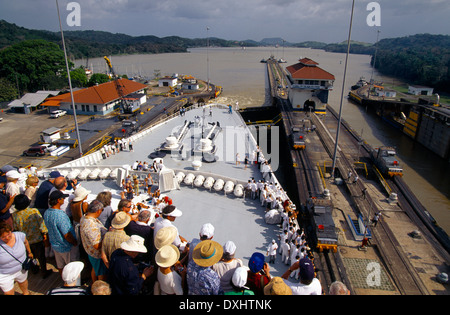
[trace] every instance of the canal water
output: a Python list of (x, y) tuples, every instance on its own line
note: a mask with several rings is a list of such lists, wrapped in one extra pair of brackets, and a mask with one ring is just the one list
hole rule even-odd
[[(152, 79), (157, 72), (163, 75), (191, 75), (205, 81), (209, 78), (211, 83), (224, 87), (221, 101), (233, 104), (239, 102), (239, 107), (253, 107), (267, 104), (268, 94), (265, 64), (260, 63), (261, 59), (266, 59), (273, 55), (278, 59), (282, 58), (287, 61), (284, 66), (295, 64), (301, 57), (307, 57), (319, 63), (320, 67), (333, 74), (336, 78), (333, 91), (330, 92), (329, 104), (339, 112), (345, 62), (345, 54), (328, 52), (304, 48), (263, 47), (233, 48), (221, 48), (211, 47), (190, 49), (188, 53), (172, 53), (168, 54), (112, 56), (111, 61), (116, 73), (126, 74), (130, 77), (140, 76)], [(450, 235), (450, 169), (448, 163), (421, 145), (416, 143), (383, 121), (373, 113), (347, 99), (348, 90), (362, 77), (368, 80), (372, 77), (376, 80), (391, 84), (401, 84), (398, 79), (383, 76), (376, 72), (372, 72), (369, 55), (350, 55), (348, 64), (343, 103), (342, 117), (373, 147), (384, 145), (396, 147), (399, 160), (403, 167), (405, 181), (442, 228)], [(88, 66), (95, 72), (106, 72), (107, 68), (103, 57), (88, 60)], [(76, 60), (75, 66), (86, 65), (86, 60)]]

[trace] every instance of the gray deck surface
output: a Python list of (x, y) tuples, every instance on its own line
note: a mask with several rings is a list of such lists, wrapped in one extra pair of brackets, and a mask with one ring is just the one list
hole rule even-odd
[[(175, 220), (174, 225), (178, 228), (180, 235), (190, 241), (198, 236), (201, 226), (205, 223), (211, 223), (215, 228), (215, 234), (213, 239), (223, 245), (228, 240), (233, 241), (237, 247), (235, 258), (241, 258), (246, 266), (253, 252), (260, 252), (265, 255), (272, 239), (278, 240), (278, 236), (281, 230), (277, 225), (266, 224), (264, 218), (265, 208), (261, 206), (259, 199), (255, 200), (234, 197), (233, 193), (225, 195), (223, 191), (217, 192), (205, 189), (188, 186), (182, 183), (178, 189), (163, 193), (173, 199), (173, 204), (182, 211), (183, 215)], [(246, 152), (252, 154), (256, 145), (240, 115), (234, 112), (230, 115), (227, 108), (212, 108), (212, 116), (209, 116), (209, 107), (205, 107), (205, 122), (219, 122), (222, 130), (214, 142), (218, 147), (216, 154), (218, 161), (211, 163), (204, 163), (199, 171), (213, 174), (216, 179), (224, 176), (245, 182), (253, 176), (257, 181), (263, 177), (256, 165), (251, 165), (245, 170), (243, 160)], [(185, 116), (178, 116), (155, 128), (149, 133), (133, 142), (133, 151), (124, 151), (100, 161), (95, 165), (102, 166), (116, 166), (131, 165), (136, 161), (152, 163), (151, 153), (164, 142), (166, 137), (177, 131), (187, 120), (195, 121), (195, 116), (203, 116), (203, 110), (199, 108), (187, 112)], [(173, 159), (169, 153), (163, 157), (164, 165), (172, 169), (183, 170), (187, 175), (192, 168), (193, 157), (187, 154), (191, 146), (197, 147), (201, 128), (198, 128), (184, 138), (184, 159)], [(96, 194), (106, 189), (111, 190), (114, 198), (113, 207), (117, 204), (121, 190), (114, 180), (83, 180), (82, 186), (93, 191), (88, 200), (95, 198)], [(287, 266), (281, 263), (281, 256), (277, 255), (277, 262), (270, 265), (272, 275), (279, 276), (286, 270)], [(147, 194), (143, 193), (133, 201), (146, 200)], [(236, 153), (238, 153), (243, 164), (235, 165)]]

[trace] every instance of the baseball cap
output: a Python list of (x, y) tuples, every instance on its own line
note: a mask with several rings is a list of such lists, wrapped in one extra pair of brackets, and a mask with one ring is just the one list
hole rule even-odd
[(61, 176), (61, 175), (59, 171), (52, 171), (51, 173), (50, 171), (49, 178), (55, 179), (54, 178), (62, 177)]
[(214, 226), (210, 223), (205, 223), (202, 227), (199, 234), (201, 235), (199, 236), (204, 236), (208, 238), (210, 238), (214, 236), (214, 230), (215, 232)]
[(254, 273), (256, 273), (263, 269), (265, 260), (265, 258), (263, 254), (256, 252), (251, 255), (249, 262), (249, 269)]
[(301, 279), (304, 280), (312, 280), (314, 277), (314, 266), (312, 262), (309, 258), (305, 257), (306, 258), (302, 258), (299, 262), (299, 267), (300, 271), (299, 274)]
[(49, 196), (49, 200), (57, 200), (57, 199), (69, 197), (69, 194), (65, 194), (58, 190), (54, 190), (56, 191), (51, 192)]

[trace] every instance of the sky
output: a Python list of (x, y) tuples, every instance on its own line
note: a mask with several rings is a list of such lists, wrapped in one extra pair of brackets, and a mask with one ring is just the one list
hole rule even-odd
[[(152, 35), (160, 37), (175, 36), (194, 38), (218, 37), (223, 39), (240, 41), (249, 39), (259, 41), (265, 38), (278, 37), (292, 43), (307, 41), (319, 41), (329, 43), (347, 41), (351, 14), (352, 0), (157, 0), (80, 0), (76, 1), (58, 0), (64, 31), (73, 30), (98, 30), (135, 36)], [(439, 34), (450, 34), (450, 0), (381, 0), (377, 1), (365, 0), (356, 0), (353, 19), (352, 40), (374, 43), (377, 38), (377, 31), (380, 31), (380, 39), (385, 38), (400, 37), (422, 33)], [(0, 0), (0, 19), (26, 28), (59, 31), (59, 25), (56, 7), (56, 0)], [(67, 23), (67, 16), (73, 17), (76, 10), (66, 10), (69, 2), (79, 3), (79, 18), (80, 26), (72, 26)], [(367, 19), (370, 14), (372, 22), (378, 18), (379, 25), (368, 26)], [(379, 10), (366, 8), (372, 1), (379, 5)]]

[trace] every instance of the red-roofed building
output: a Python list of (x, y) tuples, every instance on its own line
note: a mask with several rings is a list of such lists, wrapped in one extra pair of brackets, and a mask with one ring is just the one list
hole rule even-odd
[(331, 89), (332, 91), (335, 76), (319, 67), (318, 68), (318, 63), (308, 58), (301, 58), (299, 63), (286, 67), (288, 77), (291, 83), (289, 93), (289, 98), (294, 109), (303, 110), (309, 110), (320, 113), (323, 112), (328, 100), (328, 94)]
[[(74, 91), (73, 93), (75, 106), (77, 114), (88, 115), (106, 115), (119, 107), (121, 98), (117, 89), (116, 83), (113, 81), (108, 82), (84, 89)], [(146, 95), (144, 91), (147, 87), (146, 85), (127, 79), (118, 79), (118, 83), (121, 87), (124, 98), (128, 99), (132, 98), (133, 103), (141, 105), (146, 102)], [(71, 97), (69, 92), (55, 97), (49, 98), (41, 106), (58, 107), (54, 109), (66, 110), (68, 114), (73, 114)], [(135, 106), (136, 110), (140, 106)]]

